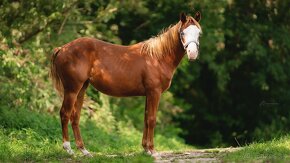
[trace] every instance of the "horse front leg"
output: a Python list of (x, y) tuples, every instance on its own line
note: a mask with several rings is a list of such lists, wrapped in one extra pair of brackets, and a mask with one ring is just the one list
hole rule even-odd
[(157, 90), (153, 90), (155, 91), (151, 91), (146, 94), (146, 105), (144, 121), (144, 127), (142, 144), (146, 152), (152, 155), (156, 153), (154, 149), (154, 129), (156, 125), (156, 116), (159, 104), (161, 93), (161, 91)]
[(145, 106), (144, 117), (144, 125), (143, 132), (142, 145), (146, 153), (147, 151), (148, 153), (147, 144), (147, 138), (148, 128), (147, 119), (148, 115), (147, 104), (147, 96), (146, 98)]

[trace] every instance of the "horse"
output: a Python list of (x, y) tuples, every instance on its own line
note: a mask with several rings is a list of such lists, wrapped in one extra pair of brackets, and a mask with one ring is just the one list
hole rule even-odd
[(69, 154), (73, 155), (74, 153), (70, 145), (68, 130), (68, 124), (70, 120), (77, 148), (86, 156), (92, 156), (89, 151), (85, 148), (81, 135), (79, 127), (80, 115), (86, 89), (90, 84), (99, 91), (105, 94), (116, 97), (141, 96), (146, 96), (146, 101), (144, 115), (144, 125), (142, 143), (145, 152), (151, 155), (157, 154), (154, 148), (154, 129), (156, 125), (156, 115), (158, 108), (161, 94), (170, 87), (174, 72), (186, 52), (189, 60), (192, 61), (197, 59), (199, 52), (199, 37), (202, 31), (199, 22), (201, 18), (201, 13), (197, 11), (194, 17), (188, 16), (184, 13), (180, 14), (178, 23), (170, 26), (158, 35), (147, 40), (129, 46), (117, 45), (102, 41), (97, 39), (86, 37), (79, 38), (55, 49), (51, 57), (51, 76), (56, 90), (62, 95), (63, 99), (62, 105), (60, 111), (60, 115), (62, 130), (63, 147)]

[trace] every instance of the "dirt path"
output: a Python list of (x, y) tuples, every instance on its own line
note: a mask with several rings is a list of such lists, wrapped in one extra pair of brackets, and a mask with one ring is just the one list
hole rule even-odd
[(158, 157), (156, 157), (155, 162), (156, 163), (167, 163), (176, 162), (180, 163), (197, 162), (202, 162), (211, 163), (222, 162), (220, 159), (221, 157), (227, 153), (235, 151), (239, 149), (240, 148), (219, 148), (215, 149), (211, 149), (195, 150), (183, 152), (160, 152)]

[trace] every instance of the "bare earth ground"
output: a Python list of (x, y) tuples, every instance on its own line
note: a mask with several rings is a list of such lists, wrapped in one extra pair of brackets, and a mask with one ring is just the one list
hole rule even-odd
[(220, 158), (230, 152), (232, 152), (240, 149), (238, 148), (217, 148), (215, 149), (208, 149), (196, 150), (181, 152), (159, 152), (159, 156), (155, 157), (155, 163), (169, 163), (173, 162), (180, 163), (189, 163), (193, 162), (193, 163), (197, 162), (208, 163), (215, 163), (222, 162), (222, 160)]

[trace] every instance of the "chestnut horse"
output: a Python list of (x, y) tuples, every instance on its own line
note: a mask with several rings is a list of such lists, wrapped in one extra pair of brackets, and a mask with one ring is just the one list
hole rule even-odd
[(152, 155), (155, 153), (153, 140), (156, 121), (156, 114), (158, 107), (161, 94), (169, 88), (174, 73), (186, 50), (189, 60), (194, 60), (198, 57), (199, 37), (201, 31), (201, 27), (198, 23), (201, 17), (200, 12), (197, 12), (194, 17), (187, 16), (183, 13), (180, 14), (180, 21), (176, 24), (170, 27), (159, 35), (148, 40), (133, 45), (127, 46), (116, 45), (92, 38), (80, 38), (66, 44), (61, 47), (55, 49), (51, 59), (51, 74), (55, 87), (63, 96), (63, 101), (60, 114), (62, 128), (63, 148), (70, 154), (74, 154), (69, 141), (68, 126), (69, 120), (71, 123), (77, 147), (84, 155), (92, 156), (85, 148), (80, 132), (79, 126), (80, 114), (84, 98), (85, 91), (90, 83), (99, 91), (108, 95), (117, 97), (134, 96), (146, 96), (145, 112), (142, 145), (145, 151)]

